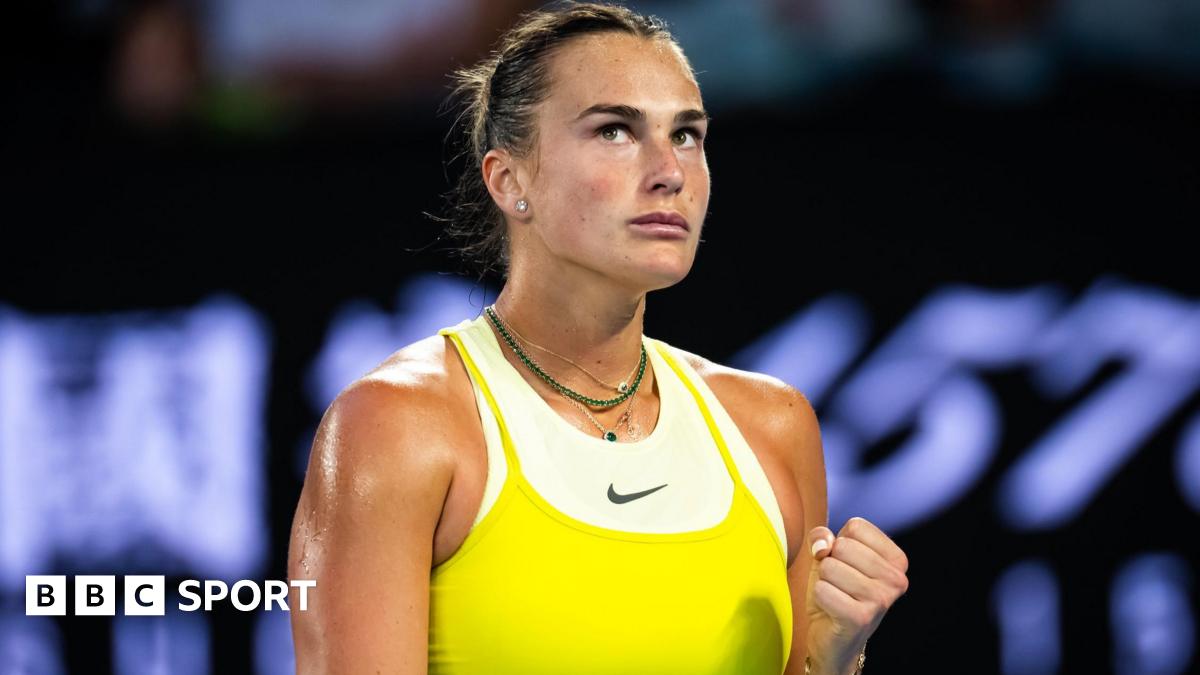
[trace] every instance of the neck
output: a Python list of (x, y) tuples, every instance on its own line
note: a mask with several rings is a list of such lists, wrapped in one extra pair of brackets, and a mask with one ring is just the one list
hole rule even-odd
[[(611, 280), (599, 277), (574, 283), (555, 282), (556, 276), (543, 275), (511, 276), (496, 300), (497, 311), (505, 322), (527, 339), (575, 362), (606, 381), (615, 382), (622, 380), (639, 360), (646, 294), (612, 286)], [(540, 363), (550, 366), (556, 379), (561, 372), (566, 380), (578, 381), (577, 374), (567, 374), (570, 367), (535, 352)]]

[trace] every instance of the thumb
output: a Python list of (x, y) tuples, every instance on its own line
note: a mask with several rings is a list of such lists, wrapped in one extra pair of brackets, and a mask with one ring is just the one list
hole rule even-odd
[(810, 530), (808, 537), (808, 543), (811, 553), (816, 560), (830, 555), (834, 540), (834, 533), (828, 528), (823, 526), (819, 526)]

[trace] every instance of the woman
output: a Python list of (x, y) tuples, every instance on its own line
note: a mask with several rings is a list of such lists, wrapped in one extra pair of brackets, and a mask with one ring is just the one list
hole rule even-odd
[(729, 369), (642, 335), (646, 293), (682, 281), (693, 262), (709, 197), (709, 175), (703, 148), (708, 121), (690, 64), (660, 22), (618, 6), (577, 4), (524, 15), (485, 62), (458, 74), (473, 162), (455, 192), (454, 232), (479, 232), (468, 251), (489, 258), (507, 274), (502, 291), (485, 313), (404, 348), (337, 396), (319, 426), (292, 533), (289, 575), (317, 580), (307, 612), (292, 613), (298, 672), (467, 673), (852, 673), (861, 668), (866, 640), (907, 585), (905, 555), (886, 535), (864, 519), (850, 519), (837, 535), (827, 528), (823, 455), (815, 414), (802, 394), (773, 377)]

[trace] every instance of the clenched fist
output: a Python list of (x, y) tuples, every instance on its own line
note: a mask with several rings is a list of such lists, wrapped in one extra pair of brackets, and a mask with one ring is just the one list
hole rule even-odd
[(812, 566), (807, 591), (808, 634), (807, 639), (808, 653), (814, 665), (813, 673), (843, 674), (853, 672), (857, 657), (889, 608), (908, 588), (908, 561), (904, 552), (874, 524), (859, 516), (848, 520), (836, 536), (825, 526), (813, 528), (808, 535), (808, 542), (815, 560)]

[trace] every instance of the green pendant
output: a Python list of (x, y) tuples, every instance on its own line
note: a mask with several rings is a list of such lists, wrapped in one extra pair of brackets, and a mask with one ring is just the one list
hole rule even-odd
[(615, 432), (611, 431), (607, 431), (604, 435), (605, 439), (611, 442), (615, 442), (617, 440), (617, 436)]

